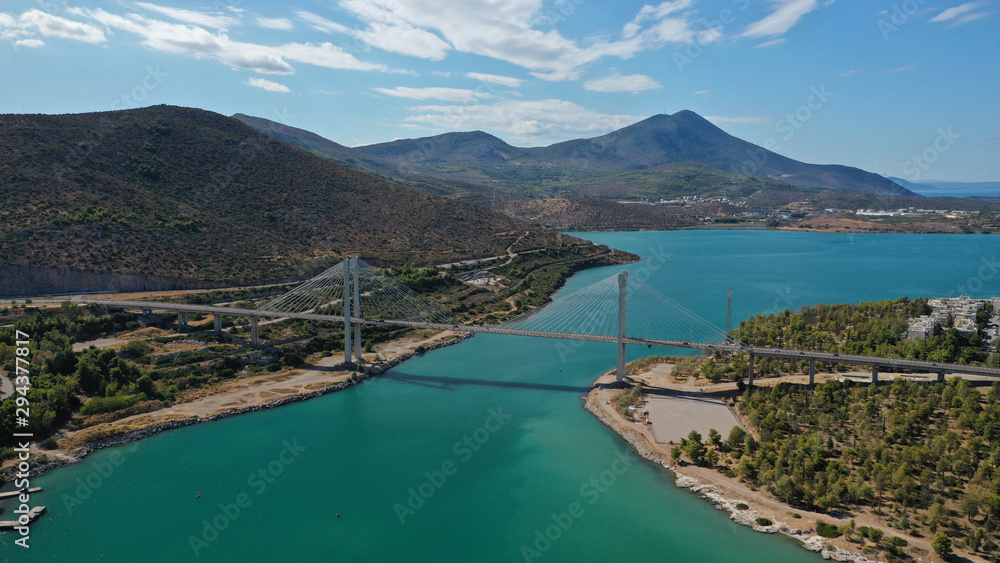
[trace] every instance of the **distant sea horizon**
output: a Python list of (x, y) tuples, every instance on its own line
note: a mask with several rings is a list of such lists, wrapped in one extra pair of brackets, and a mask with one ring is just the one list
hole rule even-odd
[(944, 197), (967, 198), (975, 197), (980, 198), (1000, 198), (1000, 188), (994, 189), (950, 189), (927, 187), (925, 188), (911, 188), (911, 190), (919, 195), (926, 197)]

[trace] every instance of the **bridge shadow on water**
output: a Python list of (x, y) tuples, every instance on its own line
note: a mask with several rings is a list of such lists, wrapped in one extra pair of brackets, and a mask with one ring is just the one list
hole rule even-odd
[(585, 386), (564, 385), (511, 381), (501, 381), (482, 379), (418, 375), (392, 370), (379, 376), (378, 379), (386, 379), (415, 385), (447, 390), (463, 386), (481, 386), (557, 392), (570, 392), (580, 394), (587, 394), (591, 387)]

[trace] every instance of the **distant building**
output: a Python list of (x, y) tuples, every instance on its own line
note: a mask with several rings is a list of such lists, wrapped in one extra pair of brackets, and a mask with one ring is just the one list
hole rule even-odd
[(931, 313), (910, 320), (908, 328), (908, 338), (913, 339), (923, 339), (931, 335), (939, 328), (946, 330), (952, 327), (963, 334), (973, 334), (978, 332), (977, 321), (977, 313), (984, 309), (987, 302), (995, 304), (1000, 303), (1000, 299), (994, 298), (989, 300), (983, 299), (975, 299), (965, 296), (954, 298), (936, 298), (928, 300), (928, 304), (932, 309)]

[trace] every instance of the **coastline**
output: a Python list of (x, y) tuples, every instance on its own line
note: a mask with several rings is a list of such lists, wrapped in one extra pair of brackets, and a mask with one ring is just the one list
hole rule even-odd
[[(29, 473), (29, 478), (35, 478), (48, 472), (70, 464), (82, 461), (91, 453), (104, 448), (121, 446), (165, 431), (219, 420), (252, 412), (275, 408), (344, 390), (385, 372), (420, 354), (414, 351), (408, 351), (398, 355), (385, 362), (365, 367), (348, 379), (317, 390), (285, 396), (268, 402), (234, 409), (211, 415), (161, 423), (127, 433), (90, 442), (44, 464), (32, 468)], [(423, 353), (460, 343), (472, 337), (474, 333), (463, 333), (445, 341), (426, 346)], [(9, 466), (0, 471), (11, 483), (17, 466)]]
[[(727, 512), (730, 519), (737, 524), (748, 527), (756, 532), (772, 534), (780, 533), (801, 543), (803, 548), (816, 553), (825, 560), (860, 563), (876, 563), (880, 560), (870, 559), (864, 555), (832, 545), (830, 541), (814, 533), (799, 529), (777, 519), (775, 513), (770, 511), (762, 512), (759, 507), (760, 498), (735, 499), (736, 494), (718, 480), (706, 479), (702, 476), (695, 477), (692, 472), (670, 462), (665, 452), (651, 443), (649, 438), (635, 429), (629, 427), (629, 423), (603, 405), (598, 397), (598, 388), (595, 384), (586, 397), (584, 407), (602, 423), (616, 433), (637, 452), (639, 456), (668, 470), (674, 475), (676, 487), (686, 489), (713, 504), (718, 510)], [(774, 522), (769, 526), (762, 526), (756, 523), (757, 517), (765, 517)], [(738, 508), (738, 504), (747, 504), (749, 508), (742, 510)], [(787, 511), (793, 511), (792, 507), (787, 507)]]

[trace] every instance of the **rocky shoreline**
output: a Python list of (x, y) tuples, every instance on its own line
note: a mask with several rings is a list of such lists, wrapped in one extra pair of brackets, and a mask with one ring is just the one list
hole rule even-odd
[[(31, 469), (28, 476), (33, 478), (63, 466), (81, 461), (91, 453), (100, 449), (124, 445), (165, 431), (218, 420), (257, 411), (274, 408), (344, 390), (395, 367), (418, 354), (414, 352), (407, 352), (398, 356), (387, 362), (367, 366), (347, 380), (318, 390), (285, 397), (269, 402), (232, 410), (206, 417), (202, 417), (164, 423), (121, 435), (107, 438), (90, 443), (69, 453), (70, 459), (55, 459)], [(460, 343), (475, 335), (471, 333), (466, 333), (444, 342), (434, 344), (425, 348), (425, 352)], [(3, 469), (0, 473), (11, 481), (16, 470), (16, 465)]]
[(733, 522), (750, 528), (757, 532), (770, 534), (781, 533), (799, 541), (806, 550), (817, 552), (824, 560), (859, 563), (879, 563), (860, 554), (848, 551), (835, 546), (829, 546), (821, 536), (795, 528), (784, 522), (774, 522), (768, 526), (762, 526), (755, 521), (763, 515), (752, 508), (742, 509), (738, 506), (746, 504), (725, 497), (715, 485), (709, 485), (687, 475), (675, 465), (664, 459), (662, 453), (651, 446), (645, 437), (615, 420), (599, 402), (595, 390), (587, 395), (584, 407), (602, 423), (609, 427), (631, 445), (638, 455), (671, 471), (675, 477), (675, 485), (680, 488), (685, 488), (702, 498), (712, 503), (716, 509), (728, 512), (730, 518)]

